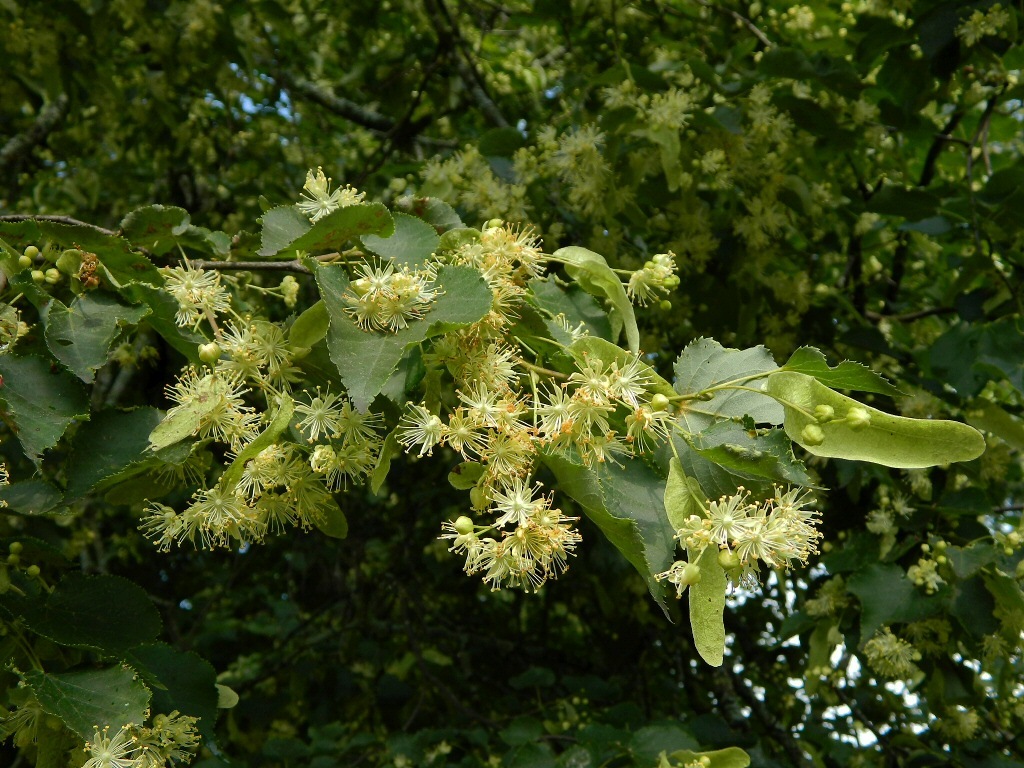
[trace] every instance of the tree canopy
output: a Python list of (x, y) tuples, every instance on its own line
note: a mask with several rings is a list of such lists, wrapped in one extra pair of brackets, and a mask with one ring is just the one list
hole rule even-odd
[(167, 0), (0, 2), (0, 458), (0, 649), (0, 763), (41, 768), (376, 766), (647, 767), (1024, 765), (1021, 451), (1024, 447), (1022, 63), (1020, 4), (923, 0), (743, 4), (710, 0), (354, 0), (350, 2)]

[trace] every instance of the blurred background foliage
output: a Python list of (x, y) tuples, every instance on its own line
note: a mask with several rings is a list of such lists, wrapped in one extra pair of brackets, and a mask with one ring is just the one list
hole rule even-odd
[[(4, 515), (2, 536), (33, 535), (54, 545), (88, 573), (125, 574), (148, 592), (164, 617), (164, 641), (207, 659), (241, 698), (221, 719), (202, 766), (655, 766), (660, 751), (741, 746), (761, 765), (1023, 765), (1021, 538), (1024, 360), (1021, 312), (1024, 218), (1020, 4), (937, 0), (877, 0), (739, 3), (710, 0), (353, 0), (349, 2), (172, 0), (0, 1), (0, 215), (64, 215), (112, 229), (131, 210), (148, 202), (182, 206), (195, 224), (233, 234), (253, 227), (262, 203), (291, 203), (310, 166), (399, 206), (407, 195), (441, 196), (473, 224), (495, 217), (535, 225), (547, 249), (583, 244), (629, 270), (665, 249), (678, 254), (683, 279), (670, 304), (642, 311), (643, 348), (667, 373), (681, 346), (704, 334), (736, 348), (765, 343), (781, 361), (800, 344), (863, 362), (892, 379), (904, 396), (874, 403), (906, 415), (961, 418), (987, 432), (989, 449), (977, 462), (929, 471), (893, 471), (840, 461), (810, 462), (821, 482), (826, 551), (811, 569), (769, 579), (760, 593), (730, 599), (726, 666), (715, 670), (698, 661), (686, 631), (666, 621), (629, 565), (591, 528), (570, 572), (537, 595), (492, 592), (463, 575), (435, 538), (439, 521), (459, 515), (465, 500), (444, 479), (449, 461), (409, 461), (394, 471), (387, 494), (344, 497), (351, 532), (344, 542), (298, 533), (237, 554), (152, 551), (128, 508), (96, 498), (57, 518)], [(168, 363), (141, 369), (133, 385), (157, 392), (179, 366), (168, 350)], [(23, 766), (29, 759), (9, 743), (0, 747), (0, 763)]]

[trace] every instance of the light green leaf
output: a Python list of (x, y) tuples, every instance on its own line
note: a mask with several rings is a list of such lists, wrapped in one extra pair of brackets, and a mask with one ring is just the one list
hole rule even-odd
[(409, 323), (408, 327), (395, 333), (365, 331), (358, 326), (346, 310), (347, 306), (342, 297), (349, 283), (342, 266), (325, 266), (317, 269), (317, 281), (330, 316), (330, 327), (327, 339), (329, 352), (352, 401), (360, 411), (365, 411), (376, 396), (381, 392), (409, 345), (418, 343), (431, 336), (450, 331), (480, 320), (491, 308), (492, 294), (478, 271), (468, 267), (441, 267), (436, 284), (443, 292), (421, 319)]
[(274, 444), (278, 438), (287, 428), (294, 411), (294, 400), (288, 395), (281, 397), (276, 413), (267, 428), (248, 444), (235, 458), (221, 477), (222, 487), (229, 490), (235, 487), (241, 479), (247, 462), (255, 458), (260, 452)]
[(802, 373), (813, 377), (830, 388), (871, 392), (886, 395), (895, 396), (900, 394), (899, 390), (878, 374), (861, 364), (853, 361), (844, 361), (834, 367), (829, 366), (823, 353), (815, 347), (799, 347), (780, 370)]
[(614, 363), (620, 369), (634, 362), (640, 362), (640, 370), (647, 374), (650, 382), (646, 389), (653, 394), (662, 394), (668, 397), (675, 397), (676, 392), (668, 382), (656, 373), (654, 369), (632, 354), (612, 343), (601, 338), (590, 336), (585, 336), (578, 339), (571, 344), (569, 351), (579, 365), (584, 366), (588, 359), (598, 359), (606, 366), (610, 366)]
[(67, 493), (70, 498), (80, 497), (95, 487), (108, 485), (124, 476), (125, 471), (146, 460), (147, 456), (143, 455), (149, 443), (148, 436), (161, 420), (162, 413), (155, 408), (145, 407), (129, 411), (110, 410), (94, 414), (91, 420), (78, 429), (71, 444), (71, 456), (67, 465)]
[(109, 294), (92, 292), (78, 296), (69, 307), (54, 298), (41, 314), (45, 328), (45, 337), (48, 348), (54, 356), (84, 382), (91, 383), (95, 377), (95, 371), (107, 361), (110, 347), (122, 327), (134, 325), (151, 312), (148, 306), (128, 306), (120, 303)]
[(466, 461), (459, 464), (450, 471), (447, 479), (452, 487), (458, 490), (469, 490), (475, 487), (484, 473), (484, 467), (480, 462)]
[[(871, 462), (898, 468), (921, 468), (975, 459), (985, 451), (985, 440), (978, 431), (964, 424), (942, 420), (920, 420), (894, 416), (862, 404), (830, 389), (812, 377), (800, 373), (781, 371), (769, 376), (766, 391), (785, 405), (785, 429), (788, 436), (813, 455)], [(856, 429), (846, 423), (845, 418), (852, 408), (863, 409), (870, 417), (870, 424)], [(812, 415), (817, 405), (829, 406), (834, 410), (835, 420), (819, 423)], [(809, 445), (804, 429), (815, 424), (821, 431), (823, 438), (819, 444)]]
[[(769, 351), (762, 346), (741, 350), (725, 348), (712, 339), (700, 338), (687, 345), (674, 365), (675, 391), (683, 395), (697, 394), (724, 385), (759, 388), (761, 381), (752, 378), (778, 369)], [(783, 409), (773, 400), (760, 392), (749, 389), (723, 389), (709, 393), (709, 398), (686, 401), (680, 409), (680, 418), (687, 431), (694, 433), (702, 431), (719, 419), (750, 416), (755, 423), (780, 424), (783, 420)]]
[(2, 380), (0, 399), (10, 417), (26, 455), (38, 467), (41, 462), (41, 454), (55, 445), (74, 419), (88, 417), (89, 403), (84, 388), (76, 378), (47, 361), (33, 356), (18, 357), (4, 354), (0, 359), (0, 376)]
[(466, 227), (458, 227), (449, 230), (440, 236), (440, 241), (438, 247), (438, 252), (452, 251), (457, 250), (464, 245), (475, 243), (480, 240), (481, 233), (478, 229)]
[[(375, 235), (386, 237), (394, 231), (394, 221), (386, 207), (380, 203), (367, 203), (348, 206), (335, 210), (315, 223), (310, 230), (290, 243), (288, 247), (313, 253), (323, 251), (339, 249), (354, 238)], [(259, 255), (264, 255), (262, 249)]]
[(678, 459), (672, 458), (669, 464), (669, 474), (666, 486), (664, 500), (667, 517), (673, 529), (677, 530), (683, 527), (686, 520), (692, 515), (703, 516), (703, 506), (707, 501), (698, 483), (694, 478), (686, 476)]
[(752, 763), (749, 755), (743, 750), (737, 747), (729, 747), (721, 750), (698, 752), (687, 750), (682, 750), (672, 753), (671, 758), (684, 764), (695, 763), (703, 757), (708, 757), (707, 768), (746, 768)]
[(639, 459), (626, 460), (622, 467), (605, 466), (595, 471), (557, 455), (542, 455), (543, 462), (554, 473), (561, 489), (578, 502), (587, 515), (643, 577), (652, 596), (667, 614), (665, 586), (655, 578), (655, 574), (663, 572), (671, 565), (675, 548), (674, 531), (666, 518), (664, 502), (664, 480), (650, 467)]
[(415, 268), (422, 266), (438, 249), (440, 238), (433, 226), (419, 218), (403, 213), (393, 213), (394, 229), (392, 234), (386, 238), (375, 235), (366, 235), (361, 238), (363, 245), (373, 253), (383, 258), (391, 260), (397, 265)]
[(154, 452), (175, 444), (198, 433), (203, 418), (215, 409), (218, 403), (208, 398), (204, 400), (192, 400), (184, 407), (168, 413), (161, 422), (152, 431), (149, 436), (149, 449)]
[(320, 300), (308, 308), (298, 316), (289, 329), (289, 345), (294, 348), (310, 348), (326, 336), (328, 331), (330, 318), (324, 301)]
[(126, 666), (115, 666), (107, 669), (51, 674), (38, 670), (31, 670), (25, 673), (25, 680), (45, 711), (57, 717), (83, 740), (93, 740), (95, 729), (109, 727), (114, 734), (128, 723), (141, 724), (145, 722), (150, 692), (133, 671)]
[(226, 685), (216, 684), (216, 688), (218, 696), (217, 705), (218, 709), (230, 709), (237, 705), (240, 699), (239, 695), (232, 689)]
[(629, 350), (635, 354), (639, 354), (639, 334), (633, 309), (622, 282), (608, 264), (604, 257), (590, 250), (576, 246), (569, 246), (558, 250), (553, 254), (554, 258), (564, 261), (566, 272), (585, 290), (593, 295), (606, 298), (622, 321)]
[(972, 404), (971, 408), (965, 414), (965, 420), (972, 426), (980, 430), (989, 432), (1003, 440), (1011, 447), (1019, 451), (1024, 451), (1024, 422), (1019, 418), (1012, 415), (998, 405), (989, 401), (979, 400)]
[(700, 571), (700, 581), (689, 586), (689, 612), (695, 646), (702, 659), (711, 666), (721, 666), (724, 659), (724, 651), (726, 642), (724, 620), (725, 598), (727, 586), (727, 576), (718, 559), (718, 549), (714, 546), (707, 546), (698, 558), (696, 551), (688, 548), (687, 553), (689, 562), (698, 564)]
[(264, 213), (259, 220), (262, 225), (261, 234), (261, 249), (257, 252), (259, 256), (267, 257), (276, 255), (313, 228), (308, 219), (295, 205), (284, 205), (272, 208)]

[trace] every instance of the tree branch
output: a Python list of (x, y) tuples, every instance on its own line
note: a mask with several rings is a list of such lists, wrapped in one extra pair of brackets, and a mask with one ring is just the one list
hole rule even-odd
[(87, 227), (105, 235), (117, 235), (118, 232), (93, 224), (75, 219), (71, 217), (60, 215), (11, 214), (6, 215), (0, 215), (0, 222), (37, 221), (44, 221), (67, 225)]
[(300, 274), (311, 274), (310, 270), (297, 260), (285, 261), (249, 261), (191, 260), (187, 262), (194, 268), (198, 269), (228, 271), (239, 271), (243, 270), (258, 271), (282, 271)]
[(63, 93), (51, 102), (44, 104), (32, 125), (26, 132), (14, 136), (6, 142), (0, 150), (0, 175), (6, 171), (30, 153), (32, 149), (42, 143), (50, 132), (62, 121), (66, 114), (69, 106), (69, 97)]

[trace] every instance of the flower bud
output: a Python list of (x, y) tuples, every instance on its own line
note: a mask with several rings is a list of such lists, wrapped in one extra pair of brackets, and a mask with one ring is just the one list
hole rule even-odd
[(210, 342), (205, 344), (199, 345), (199, 357), (201, 361), (212, 366), (220, 359), (222, 351), (219, 345), (215, 342)]
[(689, 586), (698, 584), (701, 580), (701, 574), (700, 567), (694, 563), (688, 563), (684, 568), (680, 578), (679, 583), (683, 585)]
[(474, 524), (472, 519), (467, 516), (460, 516), (455, 521), (453, 525), (457, 533), (464, 536), (471, 534), (474, 530)]
[(832, 420), (835, 416), (835, 412), (833, 407), (825, 404), (820, 404), (815, 406), (814, 413), (816, 419), (822, 423)]
[(40, 569), (38, 565), (33, 564), (28, 567), (26, 571), (27, 575), (32, 578), (38, 577), (40, 573)]
[(813, 446), (821, 445), (825, 439), (825, 435), (821, 427), (816, 424), (808, 424), (801, 430), (801, 442), (806, 445)]
[(672, 306), (671, 302), (667, 300), (662, 300), (659, 304), (659, 308), (663, 311), (667, 311), (671, 310)]
[(33, 263), (33, 259), (26, 255), (21, 255), (18, 260), (18, 264), (20, 268), (24, 269), (30, 267)]
[(25, 248), (23, 255), (29, 259), (33, 260), (39, 255), (40, 251), (38, 247), (34, 245), (30, 245)]
[(663, 394), (657, 393), (651, 400), (650, 404), (652, 411), (658, 412), (666, 410), (670, 404), (669, 398)]
[(40, 270), (32, 270), (31, 275), (32, 280), (37, 283), (43, 283), (46, 277), (44, 272)]
[(846, 420), (851, 429), (856, 430), (862, 429), (870, 425), (871, 419), (870, 413), (863, 408), (855, 407), (847, 411)]
[(740, 558), (736, 553), (727, 549), (719, 551), (718, 560), (723, 569), (729, 572), (734, 571), (740, 567)]
[(62, 277), (61, 272), (55, 268), (45, 270), (44, 277), (45, 282), (52, 285), (55, 285), (61, 281)]

